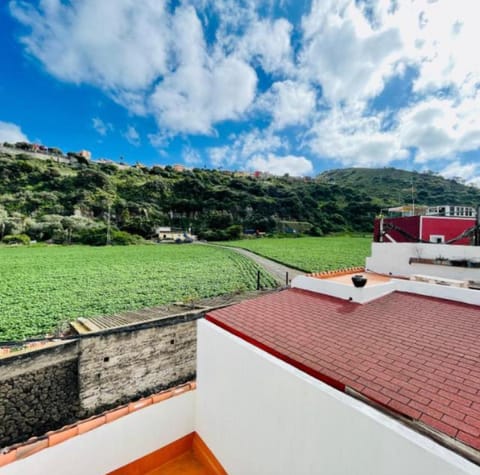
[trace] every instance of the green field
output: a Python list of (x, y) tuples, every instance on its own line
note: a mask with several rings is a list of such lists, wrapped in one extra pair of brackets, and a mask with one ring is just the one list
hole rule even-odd
[[(50, 333), (63, 323), (81, 316), (85, 317), (112, 313), (174, 302), (218, 295), (238, 290), (255, 289), (257, 266), (249, 260), (233, 252), (223, 249), (204, 246), (181, 245), (142, 245), (123, 247), (85, 247), (81, 246), (61, 247), (0, 247), (0, 341), (16, 340)], [(262, 280), (263, 285), (274, 285), (273, 279), (264, 273)]]
[(308, 272), (314, 272), (365, 265), (365, 257), (370, 255), (371, 238), (359, 237), (305, 237), (301, 238), (265, 238), (234, 241), (229, 241), (226, 245), (244, 248), (292, 267)]

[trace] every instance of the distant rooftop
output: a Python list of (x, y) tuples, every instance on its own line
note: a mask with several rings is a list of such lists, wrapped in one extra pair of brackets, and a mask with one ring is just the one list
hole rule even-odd
[[(396, 291), (367, 303), (362, 304), (300, 289), (290, 289), (209, 313), (208, 320), (288, 363), (338, 389), (355, 395), (403, 417), (415, 427), (447, 441), (447, 445), (480, 450), (480, 314), (478, 306)], [(341, 281), (346, 277), (333, 277)]]

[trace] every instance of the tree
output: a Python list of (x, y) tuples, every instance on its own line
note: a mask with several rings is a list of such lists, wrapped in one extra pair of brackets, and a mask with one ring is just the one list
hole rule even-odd
[(4, 207), (0, 205), (0, 240), (2, 240), (5, 232), (5, 227), (8, 220), (8, 214)]

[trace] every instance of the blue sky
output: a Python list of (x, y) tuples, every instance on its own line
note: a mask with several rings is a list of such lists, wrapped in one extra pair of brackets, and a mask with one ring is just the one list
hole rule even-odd
[(3, 49), (0, 77), (0, 141), (30, 140), (70, 151), (89, 149), (94, 158), (105, 158), (149, 165), (182, 163), (199, 167), (268, 171), (275, 174), (314, 175), (326, 169), (354, 166), (379, 167), (392, 166), (414, 170), (433, 170), (447, 177), (458, 177), (473, 185), (480, 185), (480, 61), (475, 49), (480, 40), (477, 22), (480, 5), (470, 0), (414, 0), (402, 2), (394, 0), (199, 0), (163, 2), (155, 0), (47, 0), (33, 1), (11, 0), (0, 6), (0, 41)]

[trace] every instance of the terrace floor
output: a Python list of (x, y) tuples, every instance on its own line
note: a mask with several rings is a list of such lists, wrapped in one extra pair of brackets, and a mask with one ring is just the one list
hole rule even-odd
[(192, 433), (163, 447), (156, 451), (115, 470), (107, 475), (227, 475), (227, 473), (220, 464), (208, 447), (196, 433)]
[(207, 469), (191, 450), (185, 453), (153, 470), (146, 473), (145, 475), (210, 475), (212, 472)]

